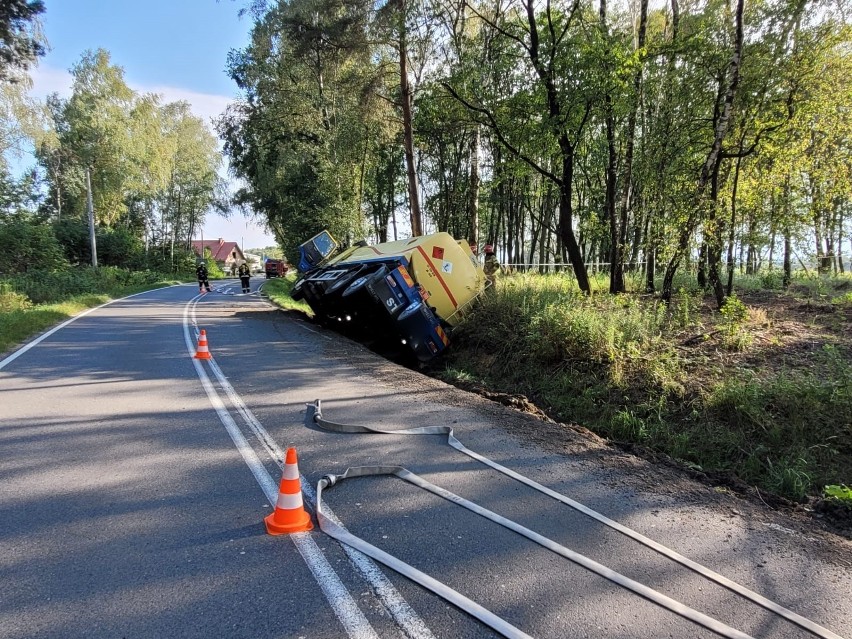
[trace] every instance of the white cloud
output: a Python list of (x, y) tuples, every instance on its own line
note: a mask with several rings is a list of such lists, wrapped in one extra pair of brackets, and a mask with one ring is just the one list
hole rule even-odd
[(39, 65), (31, 70), (31, 76), (33, 84), (30, 94), (42, 100), (51, 93), (59, 93), (61, 97), (66, 98), (71, 97), (72, 77), (68, 71), (43, 65)]
[(130, 83), (130, 88), (139, 93), (152, 93), (160, 95), (163, 103), (167, 103), (179, 101), (187, 101), (191, 106), (191, 110), (194, 115), (201, 118), (208, 124), (220, 115), (235, 98), (225, 96), (198, 92), (176, 87), (158, 86), (151, 87)]
[[(137, 93), (144, 94), (154, 93), (160, 95), (163, 103), (185, 101), (189, 103), (193, 114), (203, 119), (208, 125), (224, 111), (234, 98), (227, 96), (199, 92), (178, 87), (162, 86), (148, 86), (128, 81), (128, 86)], [(58, 92), (63, 99), (71, 96), (72, 76), (68, 71), (44, 65), (40, 65), (31, 71), (33, 86), (30, 92), (35, 98), (44, 99), (49, 93)]]
[[(235, 98), (226, 96), (204, 93), (178, 87), (160, 86), (147, 86), (132, 82), (128, 82), (129, 87), (138, 93), (152, 93), (160, 95), (163, 103), (173, 102), (182, 100), (189, 103), (193, 114), (203, 119), (212, 129), (211, 120), (218, 117)], [(236, 212), (229, 220), (212, 214), (208, 216), (201, 233), (206, 237), (222, 237), (232, 241), (241, 241), (246, 248), (270, 246), (275, 243), (274, 237), (262, 225)], [(40, 65), (31, 70), (33, 84), (30, 95), (43, 100), (49, 94), (55, 92), (65, 99), (71, 96), (72, 76), (68, 71), (44, 65)], [(220, 171), (223, 178), (233, 180), (227, 176), (227, 158)]]

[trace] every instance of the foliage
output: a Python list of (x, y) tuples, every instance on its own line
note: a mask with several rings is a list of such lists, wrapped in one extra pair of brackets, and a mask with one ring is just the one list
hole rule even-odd
[(844, 485), (829, 485), (824, 487), (824, 494), (829, 498), (833, 498), (847, 503), (852, 506), (852, 487)]
[[(106, 250), (116, 243), (125, 243), (133, 260), (138, 258), (139, 246), (154, 244), (189, 249), (192, 236), (209, 211), (224, 211), (222, 179), (216, 174), (221, 162), (216, 140), (202, 120), (192, 114), (186, 101), (161, 105), (158, 95), (138, 95), (125, 84), (123, 69), (111, 63), (108, 51), (86, 51), (72, 70), (74, 91), (68, 101), (52, 95), (46, 103), (52, 119), (50, 128), (35, 138), (38, 159), (45, 174), (48, 194), (42, 203), (42, 210), (57, 223), (81, 224), (87, 219), (87, 195), (90, 182), (96, 226), (109, 233), (123, 229), (125, 236), (104, 237)], [(69, 260), (83, 263), (84, 248), (70, 248)], [(108, 264), (116, 263), (118, 252), (105, 256)], [(74, 229), (65, 229), (59, 234), (76, 236)], [(79, 241), (64, 242), (67, 248), (79, 245)]]
[(45, 50), (44, 44), (38, 34), (37, 25), (38, 16), (44, 12), (45, 6), (41, 0), (4, 0), (0, 5), (0, 83), (16, 78), (16, 72), (24, 70), (40, 56), (44, 54)]
[[(718, 369), (700, 358), (691, 359), (676, 345), (682, 334), (708, 339), (714, 328), (703, 325), (695, 295), (682, 290), (667, 307), (654, 300), (634, 296), (580, 295), (575, 283), (567, 276), (513, 276), (501, 279), (499, 287), (452, 333), (453, 346), (443, 363), (443, 376), (451, 380), (476, 379), (497, 391), (524, 394), (556, 419), (579, 423), (617, 441), (634, 442), (665, 453), (694, 468), (737, 473), (744, 481), (799, 501), (818, 487), (844, 480), (852, 473), (852, 430), (852, 366), (842, 352), (831, 346), (809, 359), (807, 367), (761, 375), (747, 370)], [(738, 329), (748, 336), (750, 309), (732, 305), (731, 321), (741, 322)], [(725, 334), (729, 320), (720, 315), (718, 330)]]
[(63, 259), (61, 246), (54, 235), (51, 227), (35, 217), (23, 213), (0, 218), (0, 245), (3, 249), (0, 253), (0, 274), (24, 273), (37, 269), (51, 271), (62, 269), (65, 264)]
[(15, 291), (9, 282), (0, 281), (0, 313), (8, 313), (14, 311), (26, 310), (32, 306), (30, 299), (25, 295)]
[(204, 252), (204, 261), (207, 267), (208, 275), (210, 279), (219, 279), (226, 276), (214, 259), (211, 250), (205, 247)]
[(17, 292), (25, 295), (35, 304), (51, 303), (87, 293), (118, 293), (128, 288), (154, 284), (164, 279), (164, 274), (151, 271), (132, 271), (115, 267), (105, 267), (93, 268), (88, 265), (59, 271), (50, 272), (37, 270), (4, 278), (5, 282)]
[(306, 302), (293, 300), (290, 294), (296, 279), (296, 275), (290, 274), (285, 277), (270, 279), (263, 286), (263, 292), (272, 302), (281, 308), (287, 310), (294, 310), (302, 312), (309, 317), (313, 317), (313, 312)]
[[(32, 304), (27, 297), (14, 289), (25, 281), (18, 277), (12, 281), (0, 281), (0, 354), (34, 335), (89, 308), (106, 303), (112, 297), (119, 297), (159, 287), (170, 283), (165, 277), (144, 273), (135, 274), (114, 269), (105, 269), (97, 275), (95, 269), (84, 269), (77, 279), (79, 285), (85, 289), (89, 287), (87, 292), (71, 294), (70, 290), (53, 290), (52, 296), (49, 289), (45, 288), (47, 303)], [(7, 306), (9, 299), (16, 300)], [(97, 290), (98, 286), (109, 290)], [(68, 278), (61, 280), (67, 282)]]
[(735, 294), (727, 297), (720, 310), (725, 322), (726, 344), (731, 350), (743, 350), (748, 344), (748, 337), (743, 333), (742, 328), (744, 324), (749, 318), (749, 310)]
[(297, 245), (325, 227), (344, 242), (361, 239), (365, 233), (361, 209), (363, 158), (368, 140), (374, 139), (370, 108), (378, 106), (370, 96), (370, 83), (377, 80), (365, 42), (364, 19), (367, 6), (333, 0), (303, 1), (273, 5), (255, 24), (250, 46), (229, 56), (228, 72), (244, 92), (246, 98), (230, 108), (217, 124), (234, 171), (245, 180), (245, 186), (236, 193), (236, 201), (263, 214), (291, 262), (295, 259)]

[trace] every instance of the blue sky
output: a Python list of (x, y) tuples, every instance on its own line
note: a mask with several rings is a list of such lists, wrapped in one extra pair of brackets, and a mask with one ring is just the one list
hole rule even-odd
[[(249, 16), (239, 17), (238, 12), (249, 0), (45, 0), (46, 10), (42, 17), (43, 28), (50, 49), (33, 71), (34, 93), (41, 98), (54, 90), (65, 96), (70, 95), (70, 76), (68, 71), (86, 49), (102, 48), (110, 52), (113, 64), (123, 67), (127, 84), (136, 91), (159, 93), (167, 101), (186, 100), (192, 104), (194, 113), (207, 121), (219, 114), (237, 94), (237, 88), (224, 72), (228, 50), (246, 46), (251, 25)], [(274, 244), (273, 237), (255, 224), (238, 215), (228, 221), (210, 214), (203, 230), (205, 238), (218, 237), (243, 243), (246, 249)]]

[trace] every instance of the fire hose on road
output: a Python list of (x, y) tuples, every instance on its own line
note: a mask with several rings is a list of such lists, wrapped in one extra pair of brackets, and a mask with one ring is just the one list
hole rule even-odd
[[(321, 491), (349, 478), (380, 475), (392, 475), (459, 505), (522, 535), (601, 576), (725, 637), (744, 638), (748, 635), (666, 596), (493, 512), (479, 506), (425, 480), (404, 468), (396, 466), (352, 467), (342, 474), (326, 476), (319, 481), (317, 492), (317, 512), (320, 528), (334, 538), (353, 547), (431, 590), (502, 634), (513, 639), (529, 636), (447, 586), (355, 536), (322, 515)], [(343, 424), (324, 419), (321, 410), (321, 400), (307, 407), (306, 421), (330, 432), (349, 434), (445, 435), (449, 446), (514, 479), (571, 507), (713, 581), (824, 639), (843, 639), (839, 635), (653, 540), (589, 508), (467, 448), (455, 436), (451, 427), (442, 426), (420, 427), (397, 430), (383, 430), (360, 425)]]

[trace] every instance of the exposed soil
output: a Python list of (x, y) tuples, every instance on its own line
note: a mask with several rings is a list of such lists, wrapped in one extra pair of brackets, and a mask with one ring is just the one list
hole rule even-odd
[(592, 457), (599, 466), (612, 472), (616, 482), (628, 484), (634, 489), (653, 494), (664, 494), (676, 497), (680, 503), (712, 507), (727, 517), (739, 517), (821, 543), (812, 550), (833, 563), (852, 569), (852, 522), (848, 513), (821, 499), (802, 505), (758, 490), (728, 475), (699, 472), (683, 466), (665, 455), (636, 446), (614, 444), (578, 424), (557, 422), (523, 396), (495, 392), (476, 384), (462, 383), (449, 386), (444, 382), (419, 375), (401, 376), (399, 368), (358, 348), (346, 349), (345, 358), (357, 362), (358, 367), (400, 389), (418, 393), (425, 402), (434, 401), (477, 409), (488, 415), (491, 422), (521, 440), (547, 451), (567, 456)]
[(759, 291), (739, 293), (739, 298), (749, 309), (750, 316), (743, 328), (751, 342), (741, 351), (731, 350), (723, 345), (727, 332), (712, 297), (705, 298), (701, 311), (702, 324), (708, 329), (700, 334), (686, 337), (679, 345), (681, 351), (691, 351), (696, 355), (712, 357), (724, 368), (748, 368), (769, 376), (780, 371), (810, 367), (809, 356), (829, 346), (836, 348), (843, 357), (852, 358), (852, 305), (833, 305), (827, 300), (815, 300), (803, 296), (806, 291), (792, 286), (789, 292)]

